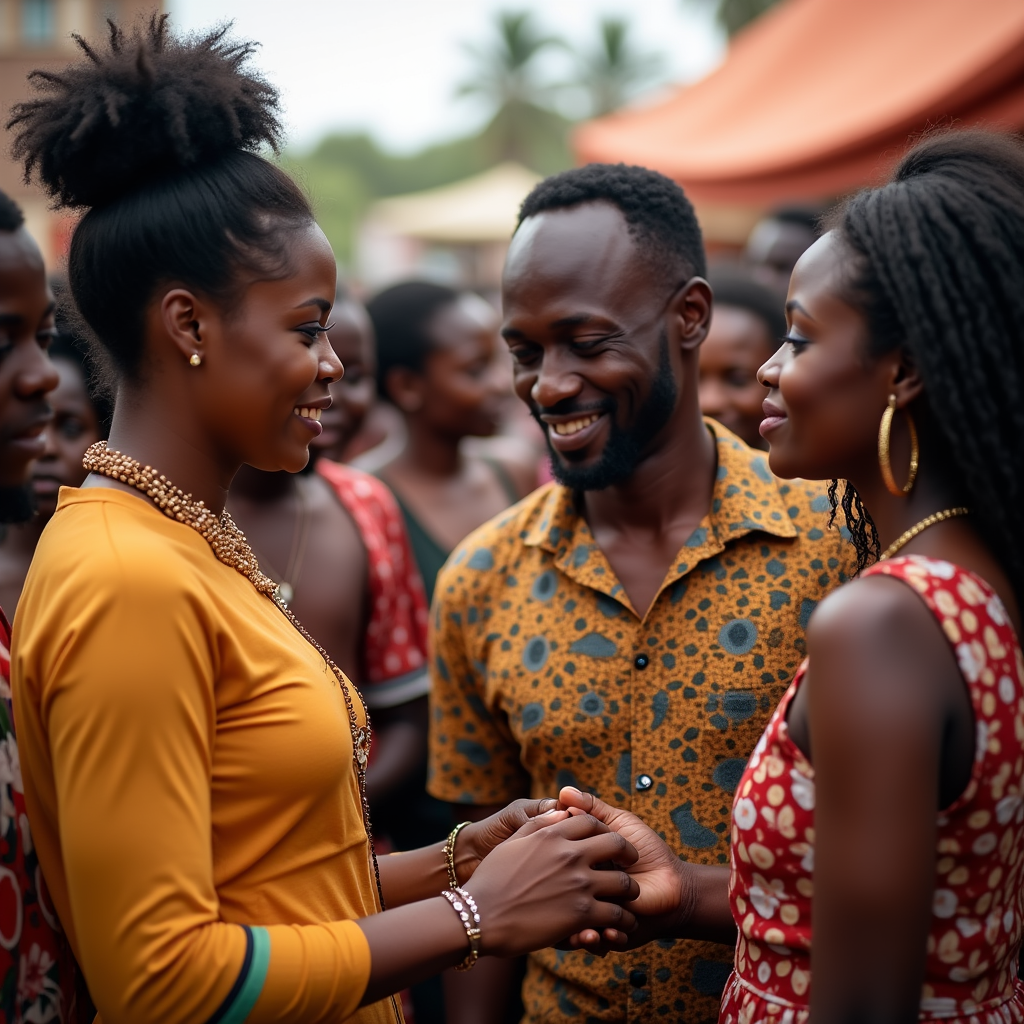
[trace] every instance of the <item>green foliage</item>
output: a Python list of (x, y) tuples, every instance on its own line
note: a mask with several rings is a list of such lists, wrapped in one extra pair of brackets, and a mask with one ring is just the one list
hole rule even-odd
[(720, 25), (727, 33), (731, 37), (741, 30), (758, 17), (777, 4), (780, 0), (698, 0), (704, 4), (710, 4), (714, 7), (716, 19)]
[(542, 33), (529, 11), (514, 12), (504, 11), (497, 16), (495, 37), (487, 47), (465, 44), (465, 48), (476, 66), (475, 71), (458, 88), (457, 95), (479, 95), (488, 100), (494, 110), (499, 111), (508, 105), (543, 107), (551, 95), (551, 87), (541, 83), (536, 74), (536, 58), (546, 50), (566, 47), (565, 42), (559, 37)]
[[(458, 95), (481, 97), (493, 112), (487, 124), (475, 134), (428, 147), (415, 155), (401, 156), (385, 152), (367, 133), (329, 134), (309, 153), (288, 152), (281, 163), (308, 188), (317, 216), (343, 267), (353, 267), (359, 224), (374, 199), (439, 187), (482, 172), (503, 160), (514, 160), (542, 174), (551, 174), (573, 165), (568, 135), (573, 123), (550, 107), (567, 83), (557, 84), (542, 79), (537, 60), (542, 53), (569, 49), (563, 39), (543, 33), (531, 13), (503, 11), (497, 15), (491, 40), (480, 46), (466, 45), (475, 67), (458, 88)], [(599, 43), (588, 52), (577, 56), (578, 73), (569, 86), (586, 94), (591, 112), (604, 113), (618, 107), (661, 70), (660, 57), (635, 51), (627, 21), (609, 18), (599, 22)]]
[(643, 53), (633, 48), (629, 21), (619, 18), (603, 18), (599, 24), (599, 40), (597, 46), (579, 55), (578, 59), (579, 71), (574, 83), (583, 89), (587, 96), (591, 115), (599, 116), (612, 112), (620, 107), (661, 74), (664, 68), (664, 58), (661, 54)]

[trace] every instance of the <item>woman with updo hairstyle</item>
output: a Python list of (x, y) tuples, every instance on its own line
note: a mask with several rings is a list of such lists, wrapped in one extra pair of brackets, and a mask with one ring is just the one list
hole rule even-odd
[(488, 955), (515, 956), (552, 943), (585, 925), (632, 927), (623, 906), (637, 888), (618, 866), (636, 856), (626, 842), (592, 819), (580, 822), (537, 801), (521, 801), (442, 845), (375, 860), (363, 793), (370, 727), (356, 690), (287, 611), (223, 506), (232, 477), (243, 463), (265, 470), (301, 470), (341, 367), (326, 336), (336, 284), (334, 255), (299, 187), (258, 151), (280, 142), (276, 92), (247, 66), (253, 46), (228, 42), (223, 31), (176, 39), (161, 16), (127, 33), (113, 26), (103, 47), (80, 42), (85, 58), (60, 73), (35, 73), (38, 96), (14, 110), (15, 151), (57, 202), (82, 214), (71, 243), (67, 275), (77, 310), (116, 377), (116, 402), (108, 440), (91, 447), (84, 460), (90, 474), (81, 488), (65, 488), (39, 543), (18, 610), (11, 664), (21, 764), (33, 838), (56, 910), (104, 1023), (394, 1021), (402, 1016), (391, 994), (432, 973)]
[(1024, 662), (1019, 641), (1024, 580), (1024, 344), (1024, 144), (1016, 138), (974, 130), (929, 136), (900, 161), (889, 183), (854, 196), (796, 264), (788, 293), (786, 342), (760, 370), (771, 469), (782, 477), (833, 478), (832, 495), (860, 556), (860, 576), (826, 597), (809, 616), (806, 656), (735, 788), (730, 867), (693, 869), (679, 861), (636, 818), (567, 790), (562, 799), (611, 823), (639, 849), (640, 927), (630, 943), (657, 935), (738, 938), (735, 969), (722, 1002), (721, 1021), (868, 1022), (952, 1021), (961, 1024), (1019, 1024), (1024, 1018), (1018, 959), (1024, 922)]

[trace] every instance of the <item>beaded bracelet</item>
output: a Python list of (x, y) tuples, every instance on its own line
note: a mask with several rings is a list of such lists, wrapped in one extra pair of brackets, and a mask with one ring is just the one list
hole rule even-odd
[(476, 903), (472, 896), (464, 889), (456, 887), (454, 891), (445, 890), (440, 894), (449, 901), (457, 913), (466, 931), (470, 949), (466, 957), (455, 969), (459, 971), (468, 971), (477, 963), (480, 953), (480, 917)]
[(455, 890), (459, 889), (459, 883), (456, 872), (454, 855), (456, 838), (461, 830), (472, 822), (465, 821), (455, 826), (448, 836), (445, 843), (444, 850), (450, 889)]

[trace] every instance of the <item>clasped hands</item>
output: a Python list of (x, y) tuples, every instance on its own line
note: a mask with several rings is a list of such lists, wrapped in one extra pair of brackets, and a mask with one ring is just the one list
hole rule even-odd
[[(501, 884), (500, 903), (508, 902), (512, 889), (518, 889), (519, 858), (528, 857), (536, 870), (520, 895), (520, 911), (517, 931), (525, 928), (525, 919), (538, 913), (557, 918), (571, 926), (555, 944), (563, 949), (585, 949), (596, 955), (633, 948), (657, 938), (678, 935), (693, 903), (693, 884), (686, 867), (657, 834), (632, 813), (614, 807), (573, 787), (564, 787), (556, 800), (516, 801), (497, 814), (465, 829), (467, 842), (456, 845), (458, 876), (474, 875), (474, 886)], [(574, 914), (561, 915), (559, 905), (578, 893)], [(548, 848), (547, 836), (556, 844), (547, 854), (535, 846), (539, 839)], [(569, 851), (590, 846), (591, 854), (581, 857)], [(505, 870), (499, 875), (489, 869), (505, 861)], [(481, 892), (477, 898), (485, 907), (491, 899)], [(536, 901), (542, 889), (547, 889), (547, 902)]]

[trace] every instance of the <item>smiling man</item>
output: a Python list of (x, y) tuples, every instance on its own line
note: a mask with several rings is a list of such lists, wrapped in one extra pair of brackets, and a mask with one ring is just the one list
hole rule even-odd
[[(726, 864), (732, 793), (757, 738), (804, 656), (803, 626), (817, 602), (852, 570), (851, 547), (828, 524), (826, 493), (818, 485), (782, 483), (771, 476), (764, 456), (699, 412), (698, 355), (713, 308), (699, 226), (683, 191), (666, 177), (639, 167), (589, 165), (545, 180), (526, 198), (507, 259), (503, 283), (504, 335), (515, 363), (515, 389), (546, 432), (555, 480), (469, 536), (441, 571), (431, 618), (433, 665), (431, 791), (473, 818), (518, 796), (552, 794), (572, 784), (639, 814), (688, 861)], [(527, 1021), (714, 1021), (733, 950), (707, 943), (661, 942), (599, 960), (584, 952), (541, 951), (530, 958), (523, 993)], [(495, 979), (486, 1001), (503, 1004)], [(488, 1020), (478, 1003), (473, 1020)]]

